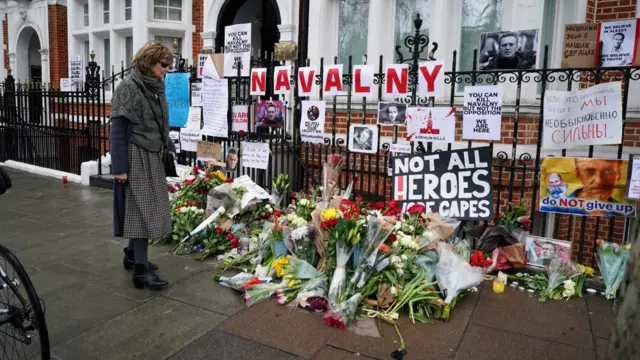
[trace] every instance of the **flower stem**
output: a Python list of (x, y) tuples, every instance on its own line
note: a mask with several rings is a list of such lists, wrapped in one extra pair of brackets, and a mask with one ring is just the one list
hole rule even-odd
[(399, 329), (398, 325), (394, 323), (394, 327), (399, 338), (400, 342), (400, 348), (397, 350), (402, 351), (406, 349), (406, 345), (402, 336)]

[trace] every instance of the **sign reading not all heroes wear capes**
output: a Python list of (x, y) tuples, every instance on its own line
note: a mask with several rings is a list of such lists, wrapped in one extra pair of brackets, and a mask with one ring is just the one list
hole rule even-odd
[(458, 150), (446, 151), (429, 154), (417, 154), (392, 158), (393, 172), (393, 197), (402, 207), (402, 211), (406, 212), (408, 208), (415, 204), (421, 204), (425, 206), (427, 212), (437, 212), (444, 216), (464, 220), (485, 220), (492, 219), (494, 215), (491, 164), (492, 153), (490, 147), (483, 147)]

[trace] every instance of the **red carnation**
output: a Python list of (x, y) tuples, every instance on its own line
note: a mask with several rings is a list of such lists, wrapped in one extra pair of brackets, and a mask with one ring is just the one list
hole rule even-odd
[(397, 201), (393, 200), (390, 200), (388, 204), (390, 208), (395, 209), (399, 208), (398, 207), (398, 205)]
[(234, 181), (234, 179), (232, 178), (227, 178), (226, 181), (228, 183), (233, 183)]
[(243, 136), (245, 135), (245, 131), (243, 130), (239, 130), (238, 132), (239, 136)]
[(231, 233), (227, 233), (227, 236), (226, 236), (228, 240), (232, 240), (234, 239), (234, 235)]
[(224, 230), (220, 227), (216, 227), (216, 229), (215, 230), (217, 234), (222, 234)]
[(415, 204), (409, 208), (407, 212), (411, 215), (421, 214), (425, 212), (426, 209), (424, 205), (420, 204)]
[(231, 239), (231, 248), (233, 249), (238, 248), (239, 240), (240, 239), (233, 237), (235, 238)]
[(372, 208), (375, 210), (379, 210), (384, 208), (384, 202), (380, 201), (378, 202), (376, 202)]
[(393, 233), (391, 233), (388, 237), (388, 241), (391, 242), (395, 242), (397, 240), (397, 236)]
[(281, 212), (280, 211), (276, 209), (275, 211), (274, 209), (273, 215), (275, 218), (279, 218), (281, 216)]
[(195, 179), (191, 179), (185, 180), (185, 185), (187, 186), (192, 185), (195, 181), (197, 179), (193, 178)]

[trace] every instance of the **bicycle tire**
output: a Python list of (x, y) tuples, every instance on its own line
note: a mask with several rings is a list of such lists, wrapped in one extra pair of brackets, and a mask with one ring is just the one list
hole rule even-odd
[(40, 299), (37, 295), (36, 291), (25, 269), (15, 255), (7, 248), (0, 244), (0, 258), (5, 258), (10, 265), (14, 268), (16, 272), (21, 284), (26, 289), (30, 304), (35, 315), (38, 326), (38, 331), (41, 348), (41, 360), (50, 360), (50, 345), (47, 326), (44, 312), (41, 305)]

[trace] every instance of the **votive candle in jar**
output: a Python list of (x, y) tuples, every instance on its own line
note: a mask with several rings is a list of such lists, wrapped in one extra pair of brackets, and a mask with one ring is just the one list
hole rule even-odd
[(493, 282), (493, 291), (496, 293), (503, 293), (505, 288), (505, 286), (504, 282), (497, 279), (496, 278)]

